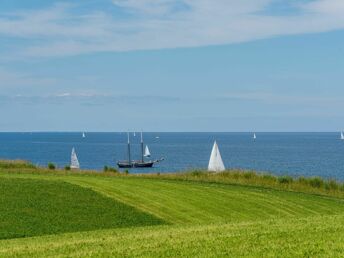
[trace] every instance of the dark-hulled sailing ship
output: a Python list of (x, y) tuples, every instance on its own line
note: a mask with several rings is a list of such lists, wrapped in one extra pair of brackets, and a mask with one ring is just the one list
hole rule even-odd
[(152, 161), (152, 160), (147, 161), (146, 162), (145, 157), (150, 157), (150, 153), (147, 145), (144, 152), (144, 145), (142, 131), (141, 133), (141, 160), (131, 160), (130, 138), (129, 132), (128, 134), (128, 138), (127, 149), (128, 159), (123, 161), (118, 161), (117, 164), (119, 168), (146, 168), (153, 167), (154, 164), (162, 161), (164, 158)]

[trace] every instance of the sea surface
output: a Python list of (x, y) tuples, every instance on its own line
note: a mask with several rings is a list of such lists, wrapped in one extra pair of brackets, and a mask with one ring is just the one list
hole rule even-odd
[[(344, 141), (340, 140), (340, 135), (336, 133), (257, 133), (257, 139), (253, 140), (252, 133), (144, 133), (144, 141), (149, 147), (152, 154), (152, 159), (166, 158), (153, 168), (145, 169), (131, 169), (131, 173), (168, 172), (176, 172), (199, 168), (206, 170), (214, 140), (217, 140), (223, 160), (227, 168), (236, 168), (263, 171), (279, 175), (304, 176), (319, 176), (344, 180)], [(127, 133), (86, 133), (86, 137), (82, 139), (82, 133), (40, 133), (0, 133), (0, 159), (21, 159), (30, 161), (34, 164), (41, 166), (46, 166), (48, 162), (52, 162), (61, 168), (70, 163), (71, 149), (75, 147), (81, 167), (85, 169), (103, 170), (104, 165), (115, 167), (118, 160), (127, 159)], [(137, 132), (135, 137), (131, 132), (131, 142), (132, 158), (140, 159), (140, 138)]]

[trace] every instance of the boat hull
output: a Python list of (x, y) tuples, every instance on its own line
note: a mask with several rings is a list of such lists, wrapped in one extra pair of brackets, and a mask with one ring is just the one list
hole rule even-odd
[(153, 167), (154, 163), (153, 161), (146, 162), (138, 161), (133, 161), (130, 163), (126, 161), (119, 161), (117, 164), (119, 168), (146, 168)]

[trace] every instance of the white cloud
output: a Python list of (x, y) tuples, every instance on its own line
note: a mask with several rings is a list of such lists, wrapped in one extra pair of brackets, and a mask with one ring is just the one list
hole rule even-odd
[(343, 15), (344, 13), (344, 2), (341, 0), (319, 0), (310, 3), (304, 6), (305, 10), (316, 13), (324, 14), (328, 13), (329, 14), (334, 14)]
[(317, 0), (295, 4), (299, 11), (292, 15), (272, 15), (264, 14), (264, 10), (275, 0), (178, 0), (163, 0), (159, 1), (151, 0), (112, 0), (113, 4), (129, 15), (121, 18), (104, 10), (78, 14), (72, 11), (77, 9), (77, 6), (65, 4), (57, 4), (48, 9), (31, 11), (19, 11), (15, 13), (0, 15), (0, 36), (20, 38), (26, 41), (25, 47), (19, 46), (9, 54), (33, 57), (43, 57), (73, 55), (102, 51), (122, 51), (202, 46), (235, 43), (282, 35), (322, 32), (344, 28), (344, 0)]
[(159, 16), (168, 15), (172, 13), (176, 10), (179, 5), (185, 5), (184, 1), (180, 0), (162, 0), (158, 1), (154, 0), (139, 0), (141, 1), (133, 0), (113, 0), (112, 2), (117, 6), (124, 8), (125, 8), (130, 12), (142, 15), (149, 16)]

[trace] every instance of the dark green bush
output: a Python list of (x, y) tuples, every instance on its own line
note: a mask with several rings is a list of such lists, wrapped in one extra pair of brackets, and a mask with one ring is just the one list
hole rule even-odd
[(318, 177), (314, 177), (314, 178), (309, 179), (309, 183), (312, 187), (319, 188), (323, 187), (324, 185), (324, 183), (323, 179), (322, 179)]
[(68, 171), (72, 169), (71, 168), (69, 165), (67, 165), (63, 168)]
[(116, 168), (108, 166), (104, 166), (103, 171), (106, 172), (118, 173), (118, 170)]
[(278, 177), (278, 182), (281, 184), (289, 184), (293, 182), (293, 178), (289, 176), (282, 176)]
[(48, 162), (48, 169), (53, 170), (55, 170), (56, 167), (55, 164), (54, 164), (50, 162), (49, 164)]
[(256, 176), (256, 173), (254, 172), (248, 172), (244, 173), (244, 178), (246, 179), (250, 179)]
[(197, 176), (195, 177), (200, 176), (203, 174), (204, 174), (204, 172), (200, 170), (195, 170), (191, 172), (192, 177), (193, 176)]

